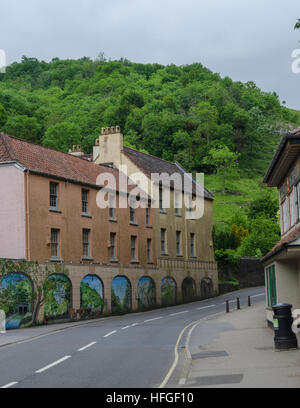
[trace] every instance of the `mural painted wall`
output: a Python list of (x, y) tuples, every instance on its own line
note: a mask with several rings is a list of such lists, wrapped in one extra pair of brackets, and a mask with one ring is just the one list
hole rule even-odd
[(182, 292), (183, 302), (186, 302), (195, 300), (196, 296), (196, 286), (195, 281), (191, 278), (185, 278), (182, 283)]
[(20, 274), (10, 274), (3, 277), (0, 286), (0, 307), (6, 314), (6, 329), (13, 329), (30, 326), (32, 315), (33, 285), (30, 279), (26, 275)]
[(69, 314), (68, 310), (71, 306), (71, 284), (69, 280), (66, 276), (62, 275), (52, 275), (47, 279), (50, 279), (53, 284), (47, 294), (45, 303), (44, 310), (45, 320), (59, 319), (64, 318), (68, 318)]
[(102, 313), (103, 309), (104, 300), (103, 299), (103, 285), (101, 280), (97, 276), (93, 275), (88, 275), (82, 279), (80, 287), (81, 303), (81, 308), (86, 312), (92, 315), (97, 315)]
[(149, 309), (155, 307), (156, 303), (156, 294), (155, 285), (152, 279), (148, 277), (144, 277), (139, 280), (138, 285), (138, 309), (141, 311)]
[(169, 277), (167, 277), (162, 280), (161, 285), (161, 297), (162, 305), (166, 306), (167, 305), (172, 305), (176, 303), (177, 292), (177, 288), (176, 283), (174, 279)]
[(208, 298), (214, 296), (214, 289), (212, 280), (210, 278), (206, 277), (201, 280), (200, 286), (201, 292), (201, 296), (203, 299)]
[(121, 313), (126, 313), (131, 311), (131, 286), (129, 281), (126, 277), (118, 276), (113, 279), (111, 287), (111, 303), (112, 313), (120, 314)]

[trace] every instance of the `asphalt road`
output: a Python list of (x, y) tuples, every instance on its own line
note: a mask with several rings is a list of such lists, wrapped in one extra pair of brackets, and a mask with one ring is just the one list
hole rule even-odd
[(0, 348), (0, 387), (13, 388), (88, 388), (92, 387), (101, 388), (146, 388), (159, 387), (168, 373), (174, 361), (174, 348), (181, 332), (187, 325), (204, 317), (225, 311), (225, 299), (231, 300), (230, 307), (236, 308), (235, 298), (239, 295), (241, 302), (241, 307), (247, 307), (247, 298), (250, 294), (253, 303), (264, 301), (265, 291), (263, 287), (242, 290), (237, 292), (208, 300), (155, 310), (150, 312), (130, 314), (102, 319), (54, 333), (22, 343), (6, 346)]

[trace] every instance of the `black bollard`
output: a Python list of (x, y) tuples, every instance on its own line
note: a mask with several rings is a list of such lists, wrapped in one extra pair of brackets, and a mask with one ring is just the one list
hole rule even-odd
[(293, 319), (291, 313), (292, 305), (283, 303), (273, 306), (274, 315), (273, 320), (274, 331), (275, 335), (274, 340), (276, 350), (280, 350), (297, 349), (298, 347), (297, 336), (293, 333), (292, 328)]
[(226, 313), (229, 313), (229, 302), (230, 301), (226, 300)]
[(240, 310), (240, 300), (238, 296), (236, 300), (237, 302), (237, 310)]
[(251, 298), (252, 297), (248, 296), (248, 307), (252, 306), (251, 305)]

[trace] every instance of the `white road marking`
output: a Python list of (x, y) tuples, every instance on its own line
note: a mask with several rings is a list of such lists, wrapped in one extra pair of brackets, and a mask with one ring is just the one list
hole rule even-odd
[(140, 323), (135, 323), (130, 326), (133, 327), (134, 327), (138, 325)]
[(206, 307), (200, 307), (196, 309), (199, 310), (200, 310), (208, 308), (214, 307), (217, 305), (213, 304), (215, 305), (204, 306)]
[(97, 343), (95, 340), (94, 342), (92, 342), (89, 344), (77, 350), (78, 351), (83, 351)]
[[(237, 301), (235, 300), (230, 300), (229, 303), (235, 303)], [(226, 304), (226, 302), (221, 303), (224, 304)]]
[(250, 298), (255, 298), (256, 297), (263, 296), (266, 294), (264, 293), (260, 293), (262, 294), (252, 295), (251, 294)]
[(118, 331), (113, 331), (109, 333), (104, 336), (104, 338), (108, 337), (113, 334), (117, 332)]
[(186, 313), (190, 312), (186, 310), (186, 311), (177, 312), (177, 313), (170, 314), (170, 316), (174, 316), (185, 313)]
[(70, 356), (66, 356), (62, 358), (42, 368), (34, 372), (37, 373), (41, 373), (61, 363), (70, 358), (72, 357)]
[(158, 317), (150, 319), (144, 321), (145, 323), (148, 322), (160, 319), (164, 318), (162, 317)]
[(184, 385), (186, 382), (186, 378), (181, 378), (179, 382), (180, 385)]
[(2, 389), (9, 388), (19, 383), (17, 382), (12, 382), (4, 386), (0, 387)]
[(122, 330), (124, 330), (131, 327), (130, 325), (128, 326), (126, 326), (121, 329)]

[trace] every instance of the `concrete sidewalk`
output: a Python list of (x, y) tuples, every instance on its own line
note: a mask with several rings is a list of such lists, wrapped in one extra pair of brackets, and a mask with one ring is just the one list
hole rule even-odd
[[(233, 311), (228, 314), (216, 315), (205, 319), (195, 326), (190, 335), (188, 341), (187, 354), (190, 361), (190, 369), (186, 380), (182, 378), (181, 383), (186, 388), (210, 387), (233, 388), (237, 387), (252, 388), (300, 388), (300, 350), (282, 351), (278, 352), (274, 351), (274, 333), (272, 329), (267, 327), (264, 302), (251, 307)], [(298, 342), (300, 347), (300, 339), (298, 335)]]

